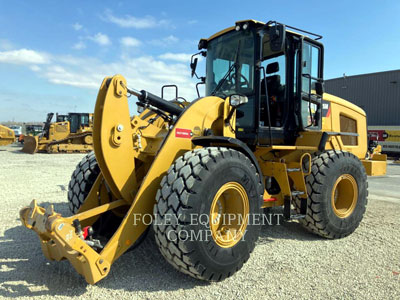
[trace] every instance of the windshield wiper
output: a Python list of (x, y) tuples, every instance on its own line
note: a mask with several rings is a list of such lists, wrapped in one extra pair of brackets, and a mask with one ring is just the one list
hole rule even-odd
[(239, 66), (239, 57), (241, 42), (241, 40), (238, 41), (238, 46), (235, 56), (234, 64), (231, 65), (227, 72), (224, 76), (219, 82), (211, 94), (213, 96), (215, 96), (217, 92), (223, 85), (228, 77), (231, 73), (234, 67), (235, 68), (237, 69)]

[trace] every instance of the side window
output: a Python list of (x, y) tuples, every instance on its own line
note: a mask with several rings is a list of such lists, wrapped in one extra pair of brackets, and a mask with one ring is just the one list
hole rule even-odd
[(318, 124), (319, 118), (318, 113), (320, 109), (319, 104), (312, 100), (315, 99), (312, 95), (315, 95), (315, 83), (320, 76), (319, 72), (320, 68), (320, 56), (321, 51), (318, 47), (304, 41), (302, 52), (302, 64), (301, 68), (302, 74), (302, 97), (301, 110), (303, 126), (305, 128), (314, 127), (320, 125)]
[(268, 126), (269, 123), (267, 109), (268, 104), (270, 109), (271, 125), (273, 127), (280, 127), (283, 123), (286, 82), (286, 59), (285, 54), (281, 54), (281, 55), (269, 58), (262, 61), (262, 65), (266, 70), (266, 82), (268, 94), (268, 100), (266, 96), (263, 72), (260, 75), (261, 80), (260, 109), (260, 126)]
[(79, 119), (78, 115), (73, 115), (71, 116), (70, 125), (70, 129), (71, 133), (76, 133), (79, 127)]
[(316, 93), (313, 91), (315, 88), (315, 84), (316, 80), (313, 78), (319, 78), (319, 63), (320, 49), (304, 41), (303, 45), (302, 64), (303, 62), (302, 69), (302, 75), (303, 73), (302, 82), (302, 91), (307, 94), (311, 92)]
[[(357, 133), (357, 124), (356, 120), (353, 119), (344, 115), (340, 114), (340, 131), (342, 132), (353, 133)], [(358, 141), (357, 136), (341, 136), (342, 141), (344, 145), (354, 146), (358, 145)]]
[(84, 125), (88, 126), (89, 124), (89, 117), (86, 115), (81, 115), (81, 123), (80, 121), (81, 126)]

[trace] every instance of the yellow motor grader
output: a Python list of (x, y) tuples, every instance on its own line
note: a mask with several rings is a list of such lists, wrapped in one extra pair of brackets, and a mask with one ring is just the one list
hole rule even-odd
[(40, 135), (36, 136), (29, 135), (24, 137), (24, 146), (22, 151), (26, 153), (32, 154), (36, 152), (59, 153), (62, 152), (66, 153), (81, 152), (89, 152), (93, 150), (93, 140), (92, 136), (93, 122), (93, 115), (88, 113), (70, 113), (66, 115), (60, 115), (56, 114), (56, 123), (50, 123), (55, 113), (49, 113), (43, 127), (43, 131)]
[[(206, 56), (206, 76), (200, 80), (205, 86), (205, 95), (189, 103), (178, 98), (169, 101), (143, 90), (132, 89), (121, 74), (105, 78), (100, 88), (95, 106), (93, 136), (94, 153), (88, 154), (76, 168), (69, 184), (68, 198), (73, 217), (63, 217), (54, 210), (52, 204), (46, 208), (38, 206), (35, 200), (19, 212), (23, 225), (37, 233), (45, 256), (51, 260), (67, 259), (91, 285), (107, 276), (113, 263), (125, 252), (139, 243), (152, 225), (155, 240), (163, 256), (177, 270), (202, 280), (220, 281), (236, 273), (249, 258), (258, 238), (264, 208), (281, 206), (286, 220), (296, 219), (311, 232), (329, 239), (342, 238), (352, 233), (362, 220), (367, 204), (367, 174), (385, 174), (386, 165), (385, 156), (373, 155), (374, 160), (365, 159), (367, 151), (366, 114), (362, 109), (342, 99), (323, 92), (323, 45), (319, 42), (320, 36), (276, 22), (264, 23), (246, 19), (199, 42), (199, 55)], [(128, 107), (128, 97), (132, 94), (138, 98), (139, 114), (131, 118)], [(192, 74), (196, 75), (197, 61), (193, 55), (191, 64)]]
[(15, 134), (13, 130), (5, 126), (1, 125), (0, 126), (0, 146), (5, 146), (15, 142)]

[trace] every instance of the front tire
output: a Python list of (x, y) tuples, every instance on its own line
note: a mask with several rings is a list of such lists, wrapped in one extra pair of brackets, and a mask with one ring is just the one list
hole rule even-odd
[[(235, 150), (226, 148), (207, 147), (188, 152), (176, 160), (162, 180), (161, 187), (157, 193), (154, 209), (155, 220), (153, 224), (156, 242), (162, 254), (168, 262), (180, 271), (198, 279), (213, 281), (220, 281), (230, 276), (240, 269), (248, 259), (255, 246), (261, 226), (250, 217), (256, 215), (261, 216), (261, 209), (263, 189), (260, 179), (255, 167), (245, 155)], [(230, 213), (237, 216), (237, 220), (230, 219), (226, 222), (226, 217)], [(242, 215), (242, 222), (238, 222)]]

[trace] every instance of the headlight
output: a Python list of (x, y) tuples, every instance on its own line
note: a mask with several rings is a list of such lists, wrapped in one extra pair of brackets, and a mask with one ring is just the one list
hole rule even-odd
[(236, 95), (231, 95), (229, 100), (232, 107), (237, 107), (248, 102), (248, 100), (247, 96), (235, 94)]

